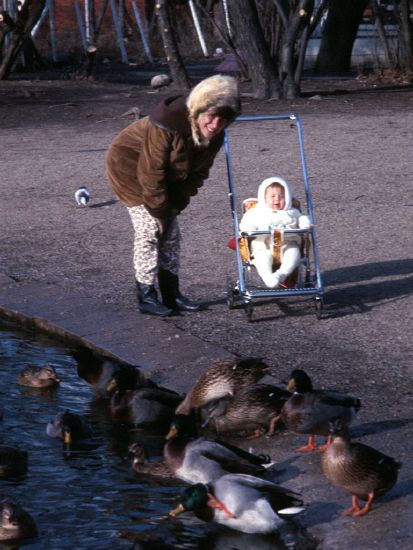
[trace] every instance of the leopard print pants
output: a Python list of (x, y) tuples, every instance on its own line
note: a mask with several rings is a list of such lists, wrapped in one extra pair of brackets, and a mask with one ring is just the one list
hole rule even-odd
[(155, 218), (150, 215), (143, 205), (127, 208), (134, 228), (134, 252), (133, 261), (136, 280), (143, 284), (154, 285), (157, 278), (158, 270), (163, 269), (168, 270), (175, 274), (178, 274), (179, 268), (180, 244), (180, 232), (177, 217), (173, 218), (162, 238), (159, 237), (159, 227)]

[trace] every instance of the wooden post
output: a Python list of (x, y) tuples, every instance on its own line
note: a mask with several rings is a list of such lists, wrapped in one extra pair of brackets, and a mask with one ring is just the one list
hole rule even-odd
[(57, 43), (56, 36), (55, 19), (54, 0), (47, 0), (47, 4), (49, 16), (49, 21), (50, 39), (52, 55), (53, 62), (57, 63)]
[(205, 57), (208, 57), (208, 52), (200, 24), (199, 18), (195, 6), (193, 2), (193, 0), (189, 0), (189, 5), (192, 17), (201, 47), (202, 50)]
[(113, 20), (118, 43), (121, 54), (121, 58), (123, 63), (128, 64), (128, 57), (125, 45), (123, 33), (119, 16), (116, 5), (115, 0), (110, 0), (112, 15)]
[(132, 0), (132, 5), (136, 21), (140, 34), (145, 52), (146, 56), (151, 64), (154, 64), (154, 60), (152, 56), (149, 44), (148, 36), (140, 14), (138, 6), (136, 0)]
[(78, 0), (74, 0), (74, 6), (77, 20), (81, 39), (82, 45), (84, 51), (87, 51), (87, 46), (86, 33), (84, 27), (83, 19), (80, 7)]
[(85, 0), (84, 3), (85, 30), (87, 47), (94, 46), (94, 0)]

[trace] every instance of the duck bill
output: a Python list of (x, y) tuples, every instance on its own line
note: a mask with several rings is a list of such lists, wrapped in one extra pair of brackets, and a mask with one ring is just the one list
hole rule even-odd
[(177, 430), (176, 426), (172, 426), (169, 431), (167, 435), (166, 436), (166, 440), (168, 440), (172, 439), (177, 436), (178, 432), (178, 428)]
[(106, 386), (106, 391), (110, 392), (110, 391), (114, 390), (117, 386), (117, 381), (114, 379), (112, 379), (109, 383), (107, 387)]
[(184, 508), (183, 504), (179, 504), (177, 507), (169, 512), (169, 516), (171, 517), (175, 517), (185, 512), (185, 508)]
[(292, 391), (295, 387), (295, 381), (296, 380), (292, 379), (288, 382), (287, 386), (287, 390), (289, 391)]
[(69, 446), (72, 442), (72, 437), (70, 431), (65, 431), (64, 434), (64, 443)]

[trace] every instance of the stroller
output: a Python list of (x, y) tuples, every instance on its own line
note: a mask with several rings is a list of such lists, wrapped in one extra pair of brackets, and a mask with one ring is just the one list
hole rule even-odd
[[(311, 225), (310, 229), (292, 229), (240, 232), (237, 214), (237, 199), (235, 191), (233, 166), (231, 162), (229, 128), (225, 130), (225, 150), (229, 188), (229, 196), (235, 236), (228, 245), (235, 250), (236, 254), (238, 279), (235, 283), (229, 278), (227, 282), (227, 304), (230, 309), (234, 308), (237, 302), (244, 306), (248, 321), (252, 321), (254, 300), (258, 298), (272, 298), (280, 300), (297, 296), (307, 296), (313, 299), (317, 319), (321, 319), (323, 306), (323, 285), (321, 277), (313, 212), (313, 207), (307, 172), (301, 124), (298, 116), (294, 114), (285, 115), (239, 116), (236, 122), (265, 121), (286, 121), (290, 130), (295, 128), (297, 132), (299, 149), (299, 157), (304, 185), (307, 214), (310, 219)], [(284, 241), (288, 233), (300, 236), (300, 242), (301, 262), (297, 269), (286, 279), (280, 288), (273, 289), (265, 288), (262, 282), (257, 282), (259, 278), (252, 261), (251, 241), (259, 235), (270, 235), (271, 239), (275, 269), (279, 266), (281, 251)], [(249, 202), (255, 200), (250, 198), (243, 201), (243, 206)], [(300, 202), (300, 207), (303, 212), (303, 207)]]

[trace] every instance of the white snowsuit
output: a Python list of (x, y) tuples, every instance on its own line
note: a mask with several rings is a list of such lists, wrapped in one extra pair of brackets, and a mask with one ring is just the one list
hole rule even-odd
[[(301, 213), (298, 209), (292, 208), (292, 199), (290, 190), (286, 181), (281, 178), (276, 176), (265, 179), (258, 188), (258, 202), (256, 206), (248, 210), (243, 216), (239, 224), (240, 231), (261, 231), (275, 229), (308, 229), (311, 225), (309, 217)], [(281, 266), (273, 273), (272, 235), (260, 235), (255, 237), (251, 244), (252, 261), (265, 285), (270, 288), (277, 288), (298, 266), (301, 260), (300, 249), (301, 236), (292, 234), (285, 234), (281, 252)], [(265, 194), (268, 186), (273, 183), (278, 183), (284, 187), (285, 197), (285, 208), (281, 210), (272, 210), (265, 204)]]

